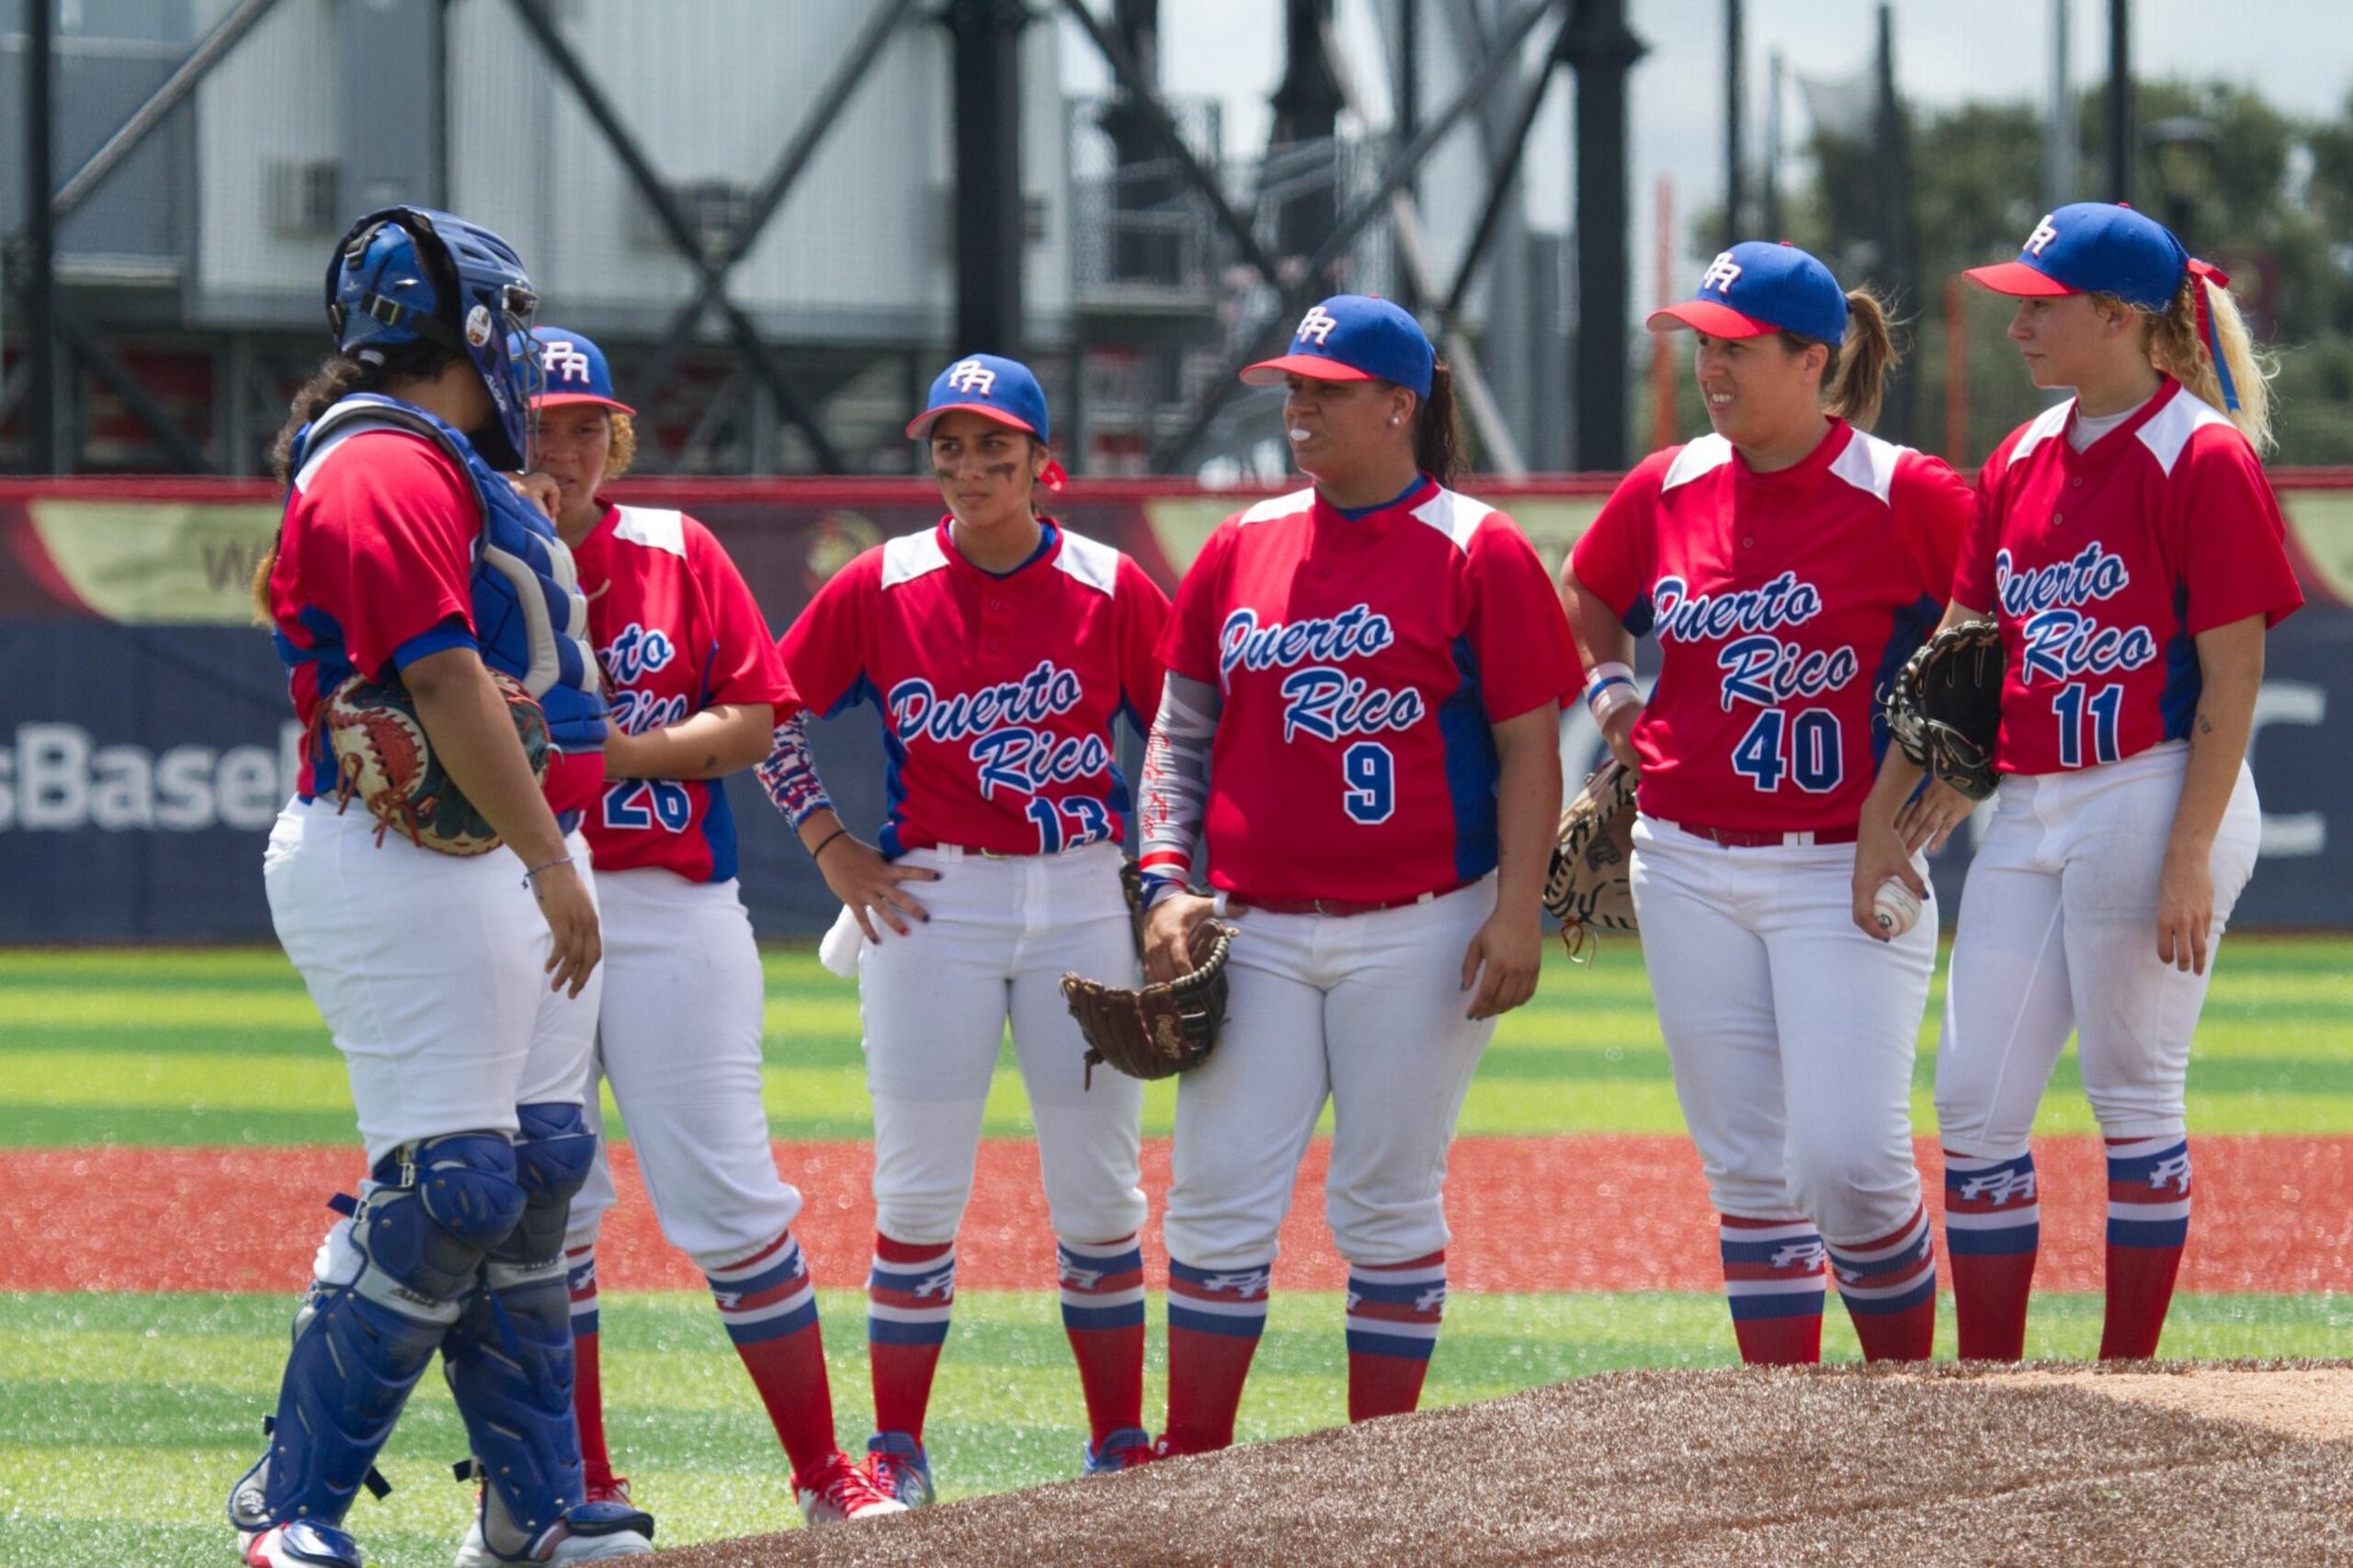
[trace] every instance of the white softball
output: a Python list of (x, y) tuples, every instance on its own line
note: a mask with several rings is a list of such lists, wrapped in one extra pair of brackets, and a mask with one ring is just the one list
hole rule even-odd
[(1876, 924), (1882, 937), (1891, 940), (1903, 937), (1912, 928), (1923, 911), (1922, 902), (1900, 879), (1892, 877), (1882, 881), (1875, 893), (1872, 906)]

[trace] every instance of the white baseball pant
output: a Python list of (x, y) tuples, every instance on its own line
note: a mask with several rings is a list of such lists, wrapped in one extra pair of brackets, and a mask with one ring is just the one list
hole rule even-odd
[(858, 980), (869, 1084), (875, 1116), (875, 1195), (879, 1230), (897, 1242), (942, 1244), (954, 1239), (971, 1193), (985, 1100), (1008, 1021), (1032, 1116), (1053, 1233), (1068, 1241), (1111, 1241), (1136, 1233), (1147, 1212), (1139, 1176), (1142, 1084), (1106, 1066), (1086, 1076), (1084, 1039), (1059, 989), (1063, 972), (1074, 971), (1121, 986), (1138, 983), (1141, 971), (1115, 845), (1097, 843), (1056, 855), (995, 858), (947, 846), (912, 850), (900, 863), (938, 870), (941, 881), (904, 884), (932, 916), (901, 937), (878, 921), (881, 941), (858, 944)]
[(1470, 941), (1496, 907), (1494, 874), (1462, 889), (1395, 909), (1343, 916), (1247, 911), (1229, 917), (1239, 932), (1229, 951), (1229, 1014), (1217, 1048), (1204, 1064), (1180, 1079), (1165, 1233), (1169, 1253), (1198, 1269), (1260, 1268), (1275, 1255), (1298, 1168), (1328, 1096), (1335, 1113), (1325, 1214), (1341, 1257), (1368, 1267), (1418, 1258), (1445, 1247), (1449, 1238), (1442, 1193), (1448, 1149), (1471, 1077), (1495, 1028), (1495, 1019), (1471, 1021), (1460, 971)]
[(1678, 1096), (1719, 1212), (1753, 1220), (1806, 1216), (1832, 1244), (1858, 1244), (1887, 1235), (1911, 1220), (1921, 1199), (1908, 1107), (1917, 1037), (1936, 955), (1938, 922), (1932, 897), (1910, 932), (1885, 944), (1863, 934), (1851, 920), (1852, 845), (1727, 847), (1644, 815), (1635, 826), (1631, 884), (1644, 959)]
[(2003, 777), (1993, 820), (1969, 869), (1950, 971), (1935, 1089), (1940, 1136), (1949, 1152), (1977, 1158), (2010, 1158), (2026, 1152), (2034, 1115), (2070, 1030), (2077, 1034), (2083, 1086), (2105, 1136), (2132, 1139), (2185, 1131), (2185, 1084), (2191, 1040), (2226, 921), (2254, 869), (2260, 838), (2260, 809), (2253, 778), (2244, 763), (2209, 857), (2215, 898), (2206, 974), (2182, 972), (2156, 956), (2157, 885), (2189, 751), (2187, 742), (2167, 742), (2120, 762), (2064, 774)]
[[(763, 972), (752, 928), (735, 882), (696, 883), (657, 868), (608, 872), (599, 879), (606, 985), (586, 1099), (593, 1120), (602, 1131), (595, 1080), (609, 1079), (664, 1235), (707, 1272), (734, 1262), (780, 1235), (801, 1210), (801, 1194), (777, 1173), (762, 1096)], [(595, 1166), (572, 1208), (567, 1251), (591, 1245), (616, 1195), (601, 1139)]]

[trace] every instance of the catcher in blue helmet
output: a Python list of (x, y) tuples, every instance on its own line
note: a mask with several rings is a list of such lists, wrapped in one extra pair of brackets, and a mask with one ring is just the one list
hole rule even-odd
[(368, 214), (337, 244), (325, 274), (325, 307), (336, 351), (298, 394), (277, 455), (289, 491), (278, 539), (256, 585), (306, 737), (299, 790), (276, 822), (262, 867), (275, 928), (345, 1057), (369, 1176), (337, 1209), (298, 1314), (265, 1453), (233, 1488), (228, 1510), (247, 1568), (361, 1568), (345, 1517), (425, 1367), (439, 1350), (482, 1485), (459, 1564), (577, 1563), (650, 1554), (653, 1520), (625, 1505), (586, 1502), (571, 1395), (574, 1369), (561, 1242), (596, 1147), (581, 1102), (601, 988), (599, 929), (580, 815), (601, 793), (606, 713), (572, 560), (549, 517), (507, 479), (530, 455), (534, 358), (508, 351), (536, 303), (520, 258), (491, 232), (446, 212), (398, 207)]

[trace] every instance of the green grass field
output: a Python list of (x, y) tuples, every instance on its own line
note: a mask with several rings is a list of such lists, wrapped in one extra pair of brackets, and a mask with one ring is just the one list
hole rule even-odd
[[(18, 1294), (0, 1297), (0, 1566), (219, 1564), (230, 1560), (221, 1500), (253, 1452), (282, 1356), (290, 1297)], [(341, 1068), (299, 983), (276, 951), (0, 952), (0, 1147), (349, 1142), (350, 1117)], [(615, 1454), (673, 1543), (784, 1527), (795, 1517), (780, 1457), (703, 1295), (608, 1292), (602, 1301), (606, 1374)], [(2343, 1134), (2353, 1130), (2353, 940), (2234, 937), (2223, 958), (2191, 1070), (2191, 1119), (2211, 1134)], [(1553, 963), (1537, 1004), (1506, 1019), (1464, 1108), (1462, 1135), (1680, 1131), (1636, 946), (1617, 941), (1589, 968)], [(1049, 1293), (972, 1291), (961, 1295), (928, 1434), (948, 1496), (1054, 1480), (1074, 1472), (1081, 1434), (1076, 1383)], [(1428, 1389), (1432, 1403), (1474, 1400), (1616, 1367), (1727, 1364), (1732, 1349), (1720, 1300), (1699, 1294), (1464, 1295), (1453, 1298)], [(779, 1138), (857, 1138), (865, 1132), (855, 994), (801, 951), (768, 954), (767, 1106)], [(381, 1568), (445, 1563), (466, 1518), (467, 1493), (446, 1479), (463, 1440), (438, 1379), (427, 1378), (384, 1460), (397, 1490), (387, 1505), (362, 1504), (351, 1522)], [(1245, 1439), (1312, 1429), (1343, 1419), (1344, 1363), (1336, 1294), (1280, 1290), (1241, 1422)], [(2353, 1320), (2346, 1297), (2189, 1296), (2177, 1303), (2165, 1349), (2177, 1356), (2344, 1354)], [(842, 1436), (853, 1447), (863, 1435), (866, 1378), (858, 1293), (824, 1292)], [(2033, 1343), (2055, 1355), (2088, 1356), (2099, 1335), (2096, 1297), (2038, 1297)], [(2091, 1131), (2070, 1060), (2061, 1064), (2040, 1126), (2046, 1133)], [(989, 1132), (1019, 1137), (1030, 1130), (1008, 1056), (990, 1105)], [(1915, 1123), (1928, 1128), (1936, 1003), (1932, 1001), (1918, 1073)], [(1851, 1359), (1852, 1334), (1836, 1309), (1827, 1317), (1826, 1354)], [(1166, 1131), (1174, 1096), (1164, 1084), (1147, 1099), (1147, 1131)]]

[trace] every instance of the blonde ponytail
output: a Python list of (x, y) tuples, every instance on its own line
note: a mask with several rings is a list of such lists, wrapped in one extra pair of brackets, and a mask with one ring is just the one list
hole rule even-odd
[(2151, 364), (2218, 410), (2227, 408), (2222, 383), (2200, 327), (2198, 290), (2201, 289), (2239, 405), (2228, 416), (2260, 456), (2273, 449), (2271, 379), (2279, 372), (2276, 358), (2256, 348), (2250, 329), (2229, 290), (2192, 270), (2163, 312), (2152, 315), (2148, 348)]

